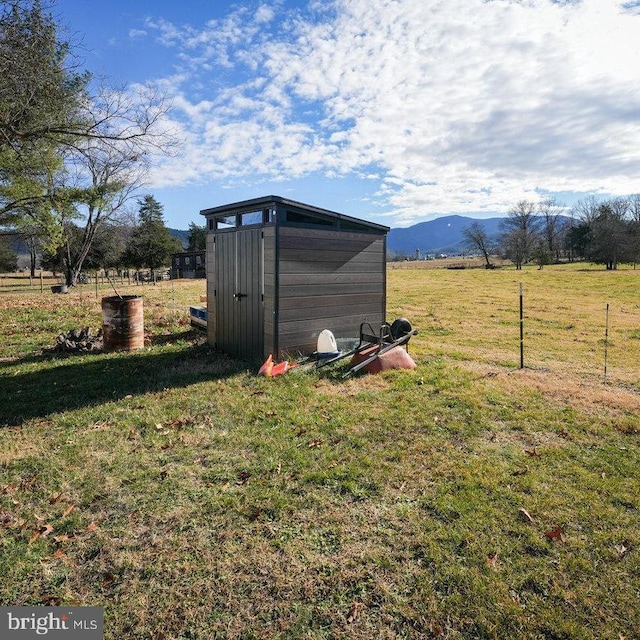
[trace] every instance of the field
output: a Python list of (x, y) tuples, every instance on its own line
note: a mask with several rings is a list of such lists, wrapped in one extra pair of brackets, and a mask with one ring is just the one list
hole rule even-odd
[[(609, 272), (586, 265), (497, 270), (424, 268), (426, 264), (400, 263), (388, 268), (388, 320), (405, 315), (420, 332), (408, 345), (417, 369), (342, 380), (343, 367), (291, 372), (279, 379), (258, 378), (257, 363), (239, 362), (213, 351), (188, 324), (187, 309), (204, 294), (204, 281), (175, 281), (137, 288), (119, 284), (119, 292), (144, 296), (146, 349), (132, 353), (63, 355), (51, 351), (59, 332), (101, 324), (100, 298), (90, 286), (61, 296), (35, 290), (0, 294), (0, 605), (103, 605), (107, 639), (393, 639), (397, 638), (596, 639), (629, 640), (640, 637), (640, 379), (640, 270)], [(523, 284), (525, 368), (519, 368), (519, 290)]]

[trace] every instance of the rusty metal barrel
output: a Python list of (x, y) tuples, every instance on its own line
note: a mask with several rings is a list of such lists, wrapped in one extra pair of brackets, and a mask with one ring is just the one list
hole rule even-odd
[(102, 298), (102, 323), (104, 347), (105, 351), (126, 351), (144, 348), (144, 324), (143, 301), (141, 296), (130, 295), (128, 296), (111, 296)]

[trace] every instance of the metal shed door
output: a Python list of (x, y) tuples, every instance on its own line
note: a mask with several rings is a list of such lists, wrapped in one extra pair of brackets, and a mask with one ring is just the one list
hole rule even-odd
[(247, 229), (217, 234), (215, 241), (216, 307), (216, 344), (218, 348), (230, 354), (245, 358), (259, 358), (263, 356), (264, 333), (263, 292), (263, 241), (261, 229)]

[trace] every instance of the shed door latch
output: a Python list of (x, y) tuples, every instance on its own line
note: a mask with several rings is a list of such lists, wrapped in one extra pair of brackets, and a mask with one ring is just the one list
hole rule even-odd
[(239, 300), (244, 297), (247, 297), (247, 294), (240, 293), (236, 293), (232, 296), (237, 300)]

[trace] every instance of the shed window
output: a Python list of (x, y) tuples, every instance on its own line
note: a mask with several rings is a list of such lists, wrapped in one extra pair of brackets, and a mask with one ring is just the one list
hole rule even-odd
[(224, 229), (233, 228), (237, 226), (236, 215), (223, 216), (225, 217), (216, 218), (216, 229)]
[(241, 226), (246, 226), (251, 225), (262, 224), (263, 220), (263, 215), (262, 211), (255, 211), (251, 212), (246, 212), (241, 214), (240, 218), (240, 222)]
[(190, 258), (191, 257), (187, 256), (185, 258), (185, 266), (190, 266)]

